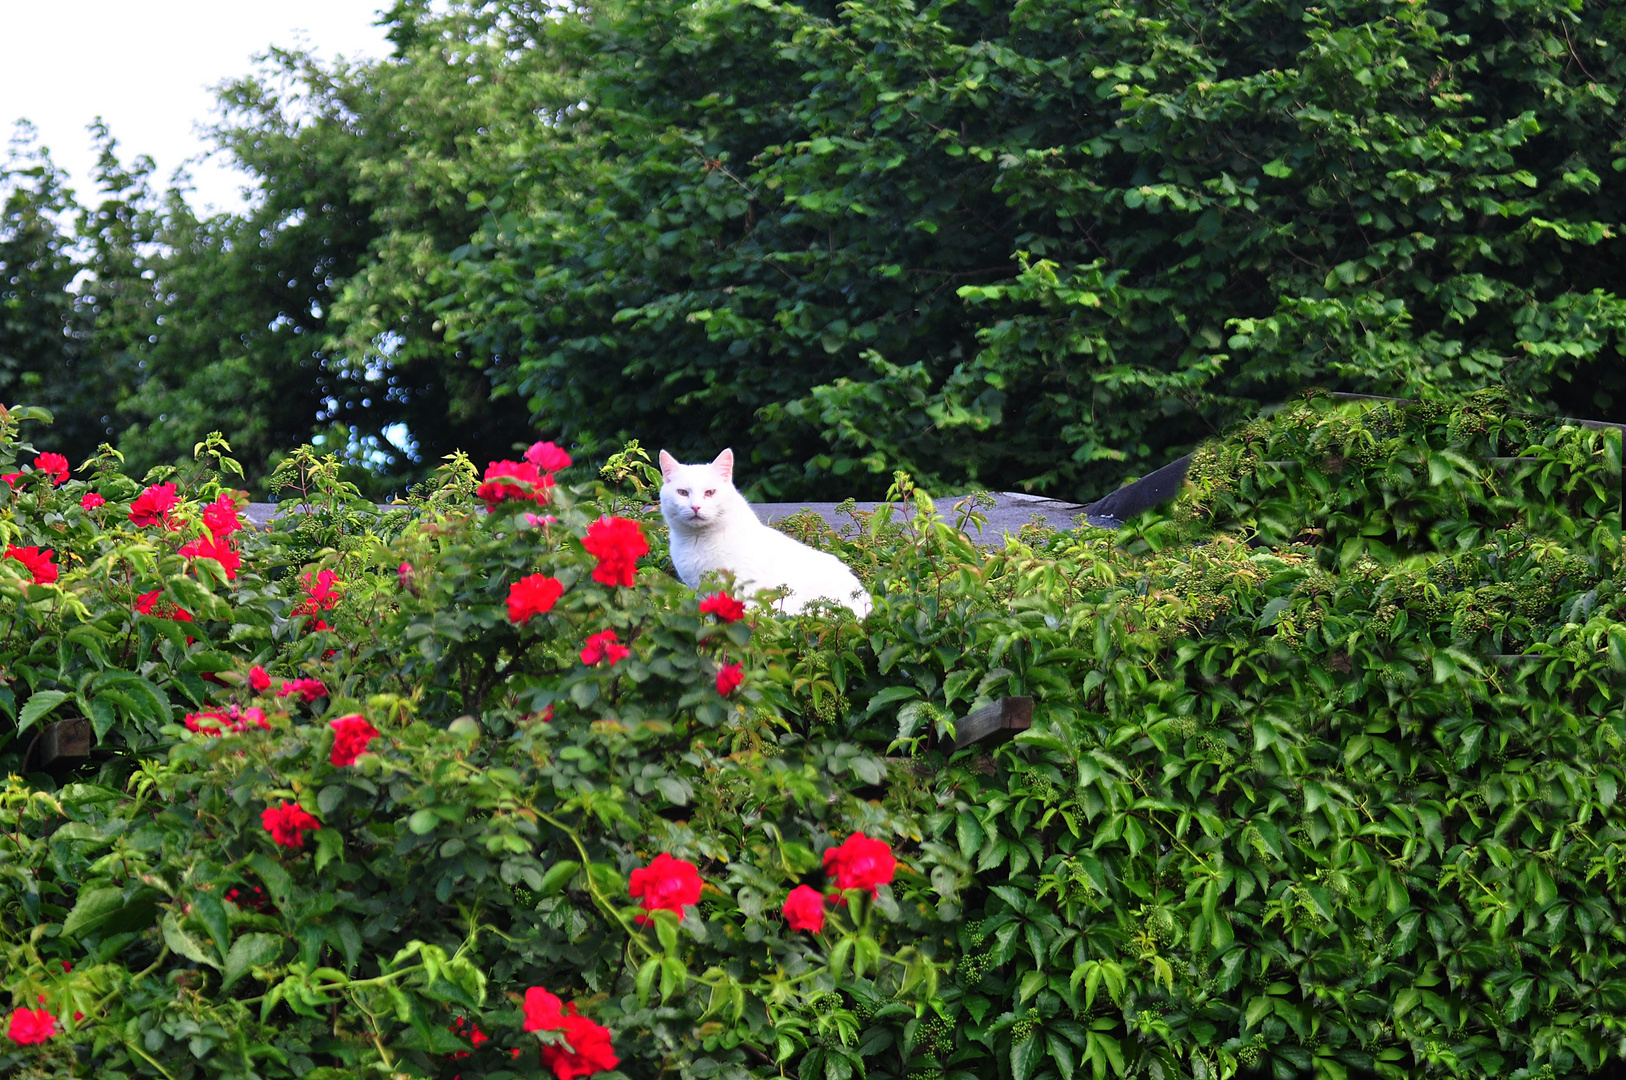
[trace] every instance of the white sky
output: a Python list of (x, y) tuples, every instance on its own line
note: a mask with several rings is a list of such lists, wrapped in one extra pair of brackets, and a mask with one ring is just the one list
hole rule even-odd
[[(38, 127), (40, 140), (71, 176), (81, 200), (89, 201), (93, 191), (89, 173), (96, 159), (86, 125), (99, 114), (109, 123), (124, 162), (145, 153), (157, 163), (154, 186), (162, 191), (176, 167), (211, 148), (196, 129), (214, 119), (213, 85), (254, 70), (252, 57), (271, 46), (311, 46), (322, 58), (379, 58), (390, 52), (382, 28), (371, 25), (386, 0), (0, 0), (0, 156), (17, 119), (26, 118)], [(247, 179), (216, 160), (191, 166), (194, 206), (233, 210), (243, 207), (240, 191)]]

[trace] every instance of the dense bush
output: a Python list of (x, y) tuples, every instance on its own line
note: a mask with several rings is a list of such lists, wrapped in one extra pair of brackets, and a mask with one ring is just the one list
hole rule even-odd
[[(1619, 682), (1626, 663), (1619, 546), (1620, 446), (1617, 435), (1521, 417), (1488, 396), (1454, 406), (1294, 404), (1205, 449), (1179, 502), (1118, 532), (1029, 533), (984, 552), (949, 522), (877, 513), (845, 541), (805, 518), (790, 527), (844, 555), (876, 593), (877, 611), (861, 624), (839, 611), (792, 621), (736, 608), (725, 581), (696, 595), (669, 575), (640, 450), (620, 454), (597, 482), (518, 464), (482, 472), (459, 460), (383, 518), (337, 485), (332, 461), (299, 454), (282, 475), (306, 510), (272, 532), (230, 531), (227, 449), (216, 441), (193, 472), (132, 482), (109, 454), (70, 481), (4, 431), (15, 474), (0, 494), (8, 546), (52, 550), (58, 580), (35, 584), (27, 560), (0, 559), (11, 619), (1, 643), (12, 765), (42, 722), (90, 717), (108, 757), (70, 775), (13, 777), (0, 792), (0, 939), (14, 1026), (0, 1068), (19, 1076), (571, 1076), (560, 1029), (588, 1074), (611, 1062), (626, 1076), (952, 1077), (1578, 1075), (1621, 1059), (1622, 843)], [(937, 741), (968, 708), (1010, 693), (1036, 697), (1035, 727), (1009, 744), (944, 757)], [(175, 482), (174, 507), (146, 492)]]

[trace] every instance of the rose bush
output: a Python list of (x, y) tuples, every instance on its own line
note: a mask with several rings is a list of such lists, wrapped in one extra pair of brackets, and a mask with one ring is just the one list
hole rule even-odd
[[(1619, 688), (1626, 657), (1620, 578), (1618, 435), (1506, 414), (1494, 400), (1357, 409), (1313, 398), (1206, 448), (1180, 501), (1112, 533), (1025, 534), (985, 552), (953, 522), (936, 521), (903, 477), (896, 494), (920, 513), (869, 516), (844, 540), (805, 518), (787, 526), (848, 559), (878, 599), (871, 618), (764, 616), (722, 579), (695, 593), (672, 578), (637, 448), (611, 459), (602, 482), (487, 502), (475, 464), (455, 459), (403, 507), (380, 513), (345, 490), (332, 463), (303, 451), (281, 473), (293, 494), (276, 529), (215, 531), (237, 499), (224, 445), (203, 446), (198, 471), (128, 480), (108, 452), (54, 487), (16, 427), (28, 410), (0, 413), (1, 540), (55, 553), (58, 580), (40, 584), (18, 559), (0, 559), (0, 590), (11, 605), (0, 649), (7, 783), (0, 791), (0, 964), (18, 1038), (0, 1038), (0, 1073), (33, 1077), (747, 1077), (1068, 1080), (1080, 1076), (1569, 1076), (1619, 1061), (1626, 983), (1618, 973), (1626, 843)], [(1034, 728), (1011, 742), (944, 754), (955, 716), (1011, 693), (1035, 697)], [(99, 756), (40, 769), (33, 740), (47, 722), (88, 719)], [(239, 566), (180, 550), (206, 537), (233, 543)]]

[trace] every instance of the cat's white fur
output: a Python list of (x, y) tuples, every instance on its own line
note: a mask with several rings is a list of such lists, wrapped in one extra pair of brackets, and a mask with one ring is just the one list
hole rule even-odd
[(734, 461), (731, 449), (726, 449), (708, 464), (682, 464), (662, 449), (659, 459), (664, 482), (660, 494), (661, 509), (670, 531), (670, 553), (679, 576), (688, 586), (697, 588), (706, 572), (729, 570), (746, 596), (760, 589), (789, 589), (775, 607), (788, 614), (799, 614), (814, 600), (832, 600), (849, 608), (862, 619), (872, 610), (872, 599), (852, 571), (836, 557), (807, 546), (761, 522), (732, 481)]

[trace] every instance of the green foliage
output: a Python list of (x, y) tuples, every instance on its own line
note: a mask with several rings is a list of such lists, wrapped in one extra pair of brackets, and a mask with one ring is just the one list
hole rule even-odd
[[(643, 514), (641, 451), (629, 446), (607, 486), (553, 488), (552, 521), (472, 507), (462, 462), (387, 520), (355, 507), (331, 460), (302, 452), (284, 472), (314, 514), (242, 540), (236, 579), (175, 554), (198, 510), (183, 502), (173, 532), (124, 521), (134, 485), (105, 457), (94, 485), (112, 502), (79, 515), (80, 482), (23, 485), (0, 509), (13, 543), (56, 542), (62, 580), (33, 586), (0, 559), (13, 617), (0, 644), (13, 742), (53, 718), (91, 717), (107, 756), (72, 775), (13, 777), (0, 791), (0, 940), (12, 1004), (45, 1003), (66, 1029), (41, 1046), (0, 1052), (0, 1067), (17, 1076), (542, 1076), (518, 996), (545, 985), (612, 1029), (623, 1074), (907, 1078), (1571, 1076), (1620, 1061), (1623, 849), (1620, 681), (1626, 670), (1618, 434), (1518, 415), (1488, 394), (1452, 406), (1300, 401), (1205, 448), (1178, 503), (1120, 529), (1032, 536), (984, 552), (959, 531), (979, 509), (970, 499), (945, 523), (910, 477), (846, 539), (804, 519), (793, 530), (847, 558), (877, 597), (875, 614), (717, 621), (666, 571), (659, 537), (631, 589), (600, 585), (579, 538), (599, 513)], [(890, 842), (901, 863), (893, 884), (830, 907), (823, 933), (790, 932), (778, 908), (794, 885), (828, 886), (819, 855), (856, 830)], [(699, 906), (638, 924), (628, 876), (662, 851), (697, 864), (705, 886)], [(1003, 745), (945, 756), (939, 741), (968, 710), (1011, 693), (1035, 697), (1034, 729)], [(509, 584), (536, 572), (565, 586), (553, 609), (516, 625), (505, 610)], [(231, 706), (263, 708), (269, 727), (216, 737), (186, 729), (183, 715)], [(354, 765), (334, 764), (331, 719), (360, 714), (382, 733)], [(261, 812), (295, 802), (319, 822), (300, 848), (273, 844)], [(324, 683), (314, 702), (251, 689), (252, 664)], [(131, 595), (153, 587), (197, 613), (192, 623), (131, 614)], [(585, 637), (612, 628), (632, 652), (617, 664), (583, 662)], [(176, 478), (200, 499), (221, 489), (207, 464)], [(744, 665), (744, 686), (722, 697), (713, 678), (724, 662)], [(309, 608), (316, 570), (334, 570), (332, 602)], [(493, 1039), (477, 1048), (451, 1029), (471, 1022)]]
[(147, 189), (145, 166), (121, 167), (105, 134), (99, 208), (75, 214), (44, 159), (18, 158), (0, 263), (23, 268), (0, 344), (0, 386), (18, 363), (42, 379), (35, 399), (88, 431), (71, 442), (88, 452), (113, 432), (136, 469), (182, 462), (208, 430), (227, 429), (256, 489), (295, 445), (312, 440), (370, 497), (405, 491), (460, 445), (480, 460), (507, 457), (536, 423), (595, 462), (631, 437), (695, 457), (735, 444), (762, 492), (874, 497), (900, 467), (932, 486), (1020, 488), (1087, 500), (1311, 385), (1409, 397), (1456, 396), (1491, 383), (1528, 410), (1619, 419), (1623, 382), (1619, 232), (1626, 153), (1615, 120), (1626, 79), (1621, 9), (1612, 4), (1222, 3), (1156, 5), (863, 2), (686, 4), (630, 0), (585, 5), (399, 0), (387, 15), (394, 56), (346, 65), (281, 50), (224, 91), (218, 145), (256, 180), (253, 209), (206, 218)]

